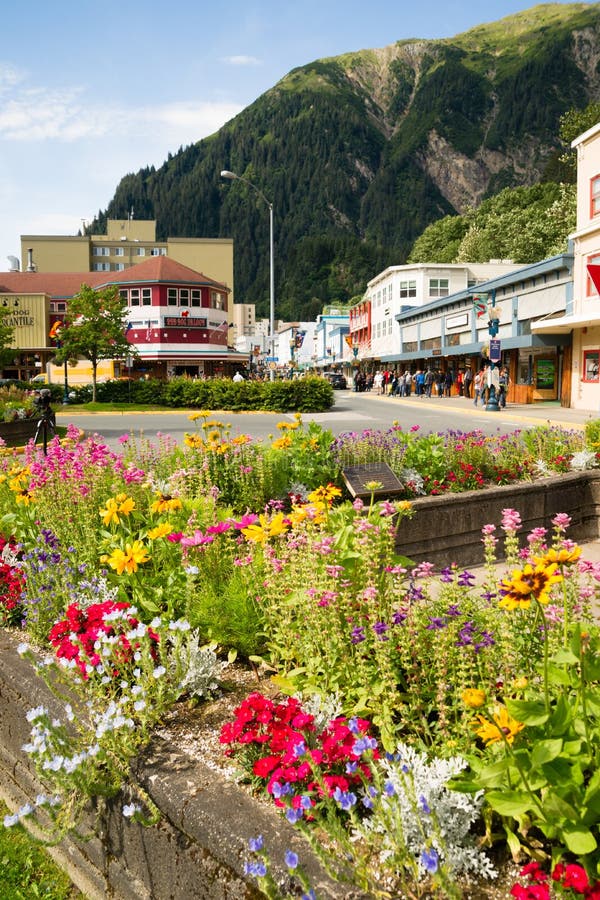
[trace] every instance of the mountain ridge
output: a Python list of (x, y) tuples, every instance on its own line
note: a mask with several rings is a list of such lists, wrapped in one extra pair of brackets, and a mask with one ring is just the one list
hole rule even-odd
[(560, 176), (558, 126), (561, 113), (600, 99), (600, 10), (597, 4), (543, 4), (446, 39), (414, 39), (316, 60), (294, 69), (211, 136), (176, 152), (160, 168), (149, 167), (123, 177), (106, 211), (100, 212), (89, 230), (100, 234), (107, 218), (120, 218), (133, 204), (139, 217), (156, 218), (158, 236), (234, 237), (235, 247), (235, 291), (238, 302), (256, 302), (258, 314), (266, 314), (268, 299), (268, 219), (264, 205), (242, 182), (221, 184), (218, 172), (228, 168), (255, 184), (274, 205), (278, 311), (293, 318), (314, 316), (325, 303), (340, 302), (364, 291), (366, 281), (386, 265), (404, 263), (414, 241), (429, 223), (449, 214), (461, 213), (508, 186), (527, 186)]

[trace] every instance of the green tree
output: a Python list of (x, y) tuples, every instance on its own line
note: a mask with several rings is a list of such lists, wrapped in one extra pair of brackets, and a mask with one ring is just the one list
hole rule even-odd
[(129, 355), (137, 356), (136, 348), (129, 343), (125, 335), (125, 322), (127, 311), (117, 287), (110, 287), (98, 292), (84, 283), (80, 292), (70, 300), (64, 326), (60, 332), (60, 345), (56, 354), (56, 360), (59, 364), (65, 361), (83, 358), (88, 360), (92, 367), (92, 400), (96, 401), (97, 367), (99, 361), (105, 359), (121, 359)]

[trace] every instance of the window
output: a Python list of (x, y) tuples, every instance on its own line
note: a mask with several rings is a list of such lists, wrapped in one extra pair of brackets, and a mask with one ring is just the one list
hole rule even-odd
[(191, 307), (201, 307), (201, 290), (195, 289), (191, 289)]
[(169, 306), (173, 306), (177, 305), (177, 289), (172, 288), (168, 288), (167, 295), (167, 303)]
[(444, 297), (449, 295), (449, 279), (443, 279), (429, 279), (429, 293), (430, 297)]
[(211, 300), (211, 308), (220, 310), (225, 309), (225, 306), (223, 296), (216, 291), (212, 290), (210, 294)]
[(155, 247), (151, 249), (150, 254), (152, 256), (166, 256), (166, 248), (159, 248)]
[(131, 289), (130, 294), (130, 306), (140, 306), (140, 289)]
[(400, 281), (400, 297), (403, 298), (412, 297), (416, 297), (416, 280), (404, 281)]
[(97, 246), (93, 246), (93, 256), (110, 256), (110, 249), (107, 247)]
[(592, 218), (600, 214), (600, 174), (592, 179), (590, 184), (591, 192), (590, 215)]
[(137, 247), (135, 252), (137, 256), (145, 256), (145, 248), (141, 247)]
[(584, 351), (583, 377), (583, 381), (590, 382), (599, 382), (599, 373), (600, 353), (597, 349), (590, 351)]
[(115, 263), (117, 264), (113, 264), (112, 269), (114, 271), (122, 271), (125, 269), (125, 265), (122, 263)]
[(110, 271), (110, 264), (108, 263), (94, 263), (93, 267), (93, 271)]
[(150, 306), (152, 302), (152, 292), (151, 288), (142, 288), (142, 306)]
[(179, 304), (186, 307), (189, 306), (189, 289), (180, 289), (179, 294)]
[[(587, 281), (586, 296), (590, 297), (594, 296), (598, 296), (598, 292), (586, 268)], [(586, 264), (600, 265), (600, 254), (594, 254), (596, 255), (589, 256), (586, 260)]]
[(127, 304), (129, 299), (128, 295), (128, 291), (125, 289), (120, 289), (119, 291), (119, 295), (122, 301), (126, 304)]
[(118, 248), (113, 248), (112, 253), (113, 251), (113, 255), (120, 257), (124, 257), (124, 248), (122, 247), (116, 247)]

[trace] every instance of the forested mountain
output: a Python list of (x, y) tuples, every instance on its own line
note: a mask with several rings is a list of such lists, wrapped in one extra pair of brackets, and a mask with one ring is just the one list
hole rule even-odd
[(252, 181), (274, 205), (277, 316), (284, 318), (312, 318), (324, 305), (363, 293), (367, 280), (385, 266), (405, 262), (414, 242), (428, 224), (447, 215), (462, 214), (508, 186), (527, 186), (566, 178), (560, 163), (559, 119), (562, 113), (600, 99), (600, 6), (596, 4), (545, 4), (445, 40), (410, 40), (309, 63), (292, 71), (215, 134), (175, 153), (158, 169), (151, 167), (123, 177), (108, 208), (99, 214), (89, 231), (103, 233), (107, 218), (125, 218), (132, 205), (138, 218), (156, 218), (158, 236), (233, 237), (235, 244), (235, 295), (238, 302), (256, 302), (259, 315), (268, 313), (269, 223), (267, 207), (244, 183), (221, 180), (220, 171), (227, 168)]

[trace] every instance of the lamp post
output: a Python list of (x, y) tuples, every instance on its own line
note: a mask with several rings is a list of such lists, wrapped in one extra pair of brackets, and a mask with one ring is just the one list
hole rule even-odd
[[(274, 284), (274, 239), (273, 216), (273, 203), (269, 201), (263, 193), (257, 186), (247, 179), (233, 172), (226, 170), (222, 170), (220, 174), (222, 178), (230, 180), (239, 180), (250, 186), (266, 204), (269, 210), (269, 253), (270, 275), (270, 307), (269, 330), (269, 345), (271, 358), (274, 359), (275, 353), (275, 307)], [(270, 380), (274, 380), (275, 375), (273, 367), (270, 370)]]

